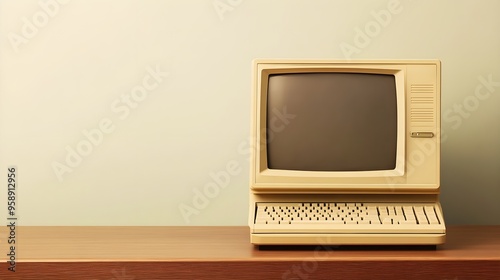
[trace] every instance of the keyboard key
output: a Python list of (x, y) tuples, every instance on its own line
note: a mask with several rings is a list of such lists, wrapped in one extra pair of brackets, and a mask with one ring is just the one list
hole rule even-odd
[(385, 217), (382, 221), (382, 224), (393, 224), (393, 219), (388, 217), (386, 219)]

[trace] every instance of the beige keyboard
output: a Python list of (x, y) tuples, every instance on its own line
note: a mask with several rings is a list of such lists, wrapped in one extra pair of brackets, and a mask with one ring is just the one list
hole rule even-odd
[(375, 203), (325, 202), (319, 203), (257, 203), (257, 209), (254, 224), (255, 232), (268, 232), (272, 233), (281, 232), (336, 232), (375, 233), (398, 232), (412, 233), (435, 232), (444, 232), (445, 228), (440, 207), (434, 203)]

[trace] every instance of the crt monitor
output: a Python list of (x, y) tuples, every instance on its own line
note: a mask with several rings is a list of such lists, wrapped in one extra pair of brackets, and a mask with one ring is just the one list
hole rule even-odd
[(421, 61), (318, 61), (255, 60), (254, 65), (254, 90), (252, 138), (254, 150), (252, 154), (251, 189), (254, 193), (439, 193), (440, 93), (440, 62), (435, 60)]

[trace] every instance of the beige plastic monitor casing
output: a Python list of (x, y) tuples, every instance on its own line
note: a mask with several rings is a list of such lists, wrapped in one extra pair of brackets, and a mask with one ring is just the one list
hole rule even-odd
[[(364, 201), (375, 202), (379, 201), (424, 202), (439, 202), (438, 198), (440, 185), (440, 104), (441, 65), (439, 60), (397, 60), (351, 61), (255, 60), (253, 69), (252, 128), (251, 132), (252, 150), (250, 178), (250, 199), (249, 224), (252, 229), (255, 215), (255, 206), (257, 202), (328, 201)], [(273, 74), (302, 73), (308, 72), (327, 72), (384, 74), (395, 75), (397, 102), (397, 146), (396, 167), (392, 170), (356, 172), (330, 172), (278, 170), (269, 169), (267, 165), (266, 135), (267, 89), (268, 77)], [(261, 237), (254, 236), (255, 241)], [(280, 133), (272, 130), (271, 133)]]

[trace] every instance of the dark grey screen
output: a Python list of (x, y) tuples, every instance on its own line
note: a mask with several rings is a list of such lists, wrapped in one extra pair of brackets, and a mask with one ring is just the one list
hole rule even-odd
[(267, 146), (268, 168), (273, 169), (315, 171), (366, 171), (394, 169), (396, 164), (397, 134), (397, 112), (395, 79), (394, 75), (346, 73), (300, 73), (296, 74), (277, 74), (269, 76), (267, 104)]

